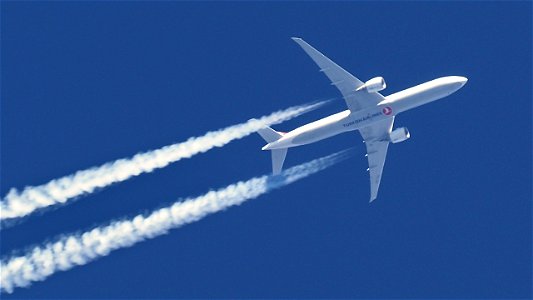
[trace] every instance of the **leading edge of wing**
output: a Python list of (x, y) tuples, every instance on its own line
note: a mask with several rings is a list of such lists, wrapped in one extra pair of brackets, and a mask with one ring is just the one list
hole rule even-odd
[(336, 86), (343, 96), (349, 109), (352, 111), (357, 111), (370, 106), (376, 105), (380, 102), (385, 99), (380, 93), (355, 92), (356, 89), (363, 84), (363, 82), (345, 70), (320, 52), (302, 39), (303, 38), (291, 37), (313, 60), (320, 68), (320, 71), (324, 73), (330, 80), (332, 85)]

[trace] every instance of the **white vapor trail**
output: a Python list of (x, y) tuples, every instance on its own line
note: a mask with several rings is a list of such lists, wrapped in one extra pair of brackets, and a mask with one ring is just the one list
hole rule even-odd
[(64, 203), (69, 200), (115, 183), (124, 181), (132, 177), (164, 167), (181, 159), (188, 158), (194, 155), (205, 152), (215, 147), (221, 147), (234, 140), (243, 138), (255, 132), (266, 125), (276, 124), (290, 119), (317, 108), (328, 102), (328, 100), (305, 105), (291, 107), (287, 109), (278, 111), (258, 119), (252, 119), (244, 123), (231, 126), (215, 131), (209, 132), (202, 136), (189, 138), (187, 141), (166, 146), (159, 149), (137, 154), (130, 158), (124, 158), (85, 170), (81, 170), (61, 178), (55, 179), (43, 185), (26, 187), (21, 191), (12, 188), (0, 203), (0, 221), (3, 222), (26, 216), (38, 209)]
[(199, 220), (208, 215), (242, 203), (247, 200), (255, 198), (272, 190), (289, 184), (313, 174), (349, 157), (348, 149), (334, 154), (313, 160), (286, 170), (280, 175), (267, 175), (236, 183), (215, 191), (211, 191), (201, 196), (194, 198), (189, 198), (181, 202), (176, 202), (170, 206), (156, 210), (148, 215), (139, 215), (131, 219), (112, 222), (110, 225), (98, 227), (82, 234), (74, 234), (65, 236), (54, 242), (33, 248), (24, 255), (0, 261), (0, 291), (10, 293), (17, 287), (25, 287), (36, 281), (42, 281), (58, 271), (65, 271), (79, 265), (83, 265), (101, 257), (108, 255), (111, 251), (131, 246), (139, 242), (165, 234), (170, 230)]

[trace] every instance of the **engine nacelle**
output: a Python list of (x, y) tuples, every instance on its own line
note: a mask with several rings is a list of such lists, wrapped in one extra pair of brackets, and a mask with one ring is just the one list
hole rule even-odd
[(373, 93), (378, 92), (386, 88), (386, 83), (383, 77), (375, 77), (365, 82), (363, 85), (356, 89), (356, 91), (365, 90), (369, 93)]
[(397, 143), (402, 142), (410, 138), (410, 134), (407, 128), (405, 127), (400, 127), (402, 128), (398, 128), (392, 131), (389, 136), (389, 140), (393, 143)]

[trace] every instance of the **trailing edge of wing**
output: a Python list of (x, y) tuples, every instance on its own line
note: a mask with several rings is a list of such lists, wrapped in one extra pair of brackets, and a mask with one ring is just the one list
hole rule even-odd
[(388, 135), (392, 129), (394, 117), (392, 117), (378, 123), (361, 129), (360, 132), (365, 142), (367, 150), (367, 155), (369, 167), (368, 168), (370, 179), (370, 203), (377, 198), (377, 197), (382, 175), (387, 153), (389, 143), (388, 139)]
[(380, 141), (378, 142), (372, 142), (366, 143), (367, 147), (369, 168), (368, 169), (370, 177), (370, 203), (377, 198), (379, 188), (382, 175), (388, 147), (389, 143), (388, 141)]

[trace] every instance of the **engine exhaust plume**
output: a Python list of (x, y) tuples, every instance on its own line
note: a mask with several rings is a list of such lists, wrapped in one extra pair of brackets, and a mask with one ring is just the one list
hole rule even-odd
[(65, 203), (75, 198), (141, 174), (151, 172), (157, 169), (165, 167), (171, 163), (205, 152), (216, 147), (221, 147), (232, 141), (245, 137), (267, 125), (280, 123), (320, 107), (330, 101), (326, 100), (305, 105), (291, 107), (287, 109), (278, 111), (258, 119), (252, 119), (244, 123), (231, 126), (215, 131), (209, 132), (202, 136), (189, 138), (187, 141), (166, 146), (159, 149), (137, 154), (130, 158), (125, 158), (106, 163), (102, 165), (79, 171), (61, 178), (55, 179), (43, 185), (26, 187), (21, 191), (12, 188), (0, 203), (0, 223), (5, 226), (7, 221), (27, 216), (38, 209)]
[(42, 281), (58, 271), (65, 271), (79, 265), (84, 265), (99, 258), (107, 255), (112, 251), (122, 248), (129, 247), (139, 242), (165, 234), (170, 230), (199, 220), (208, 215), (242, 203), (306, 177), (331, 166), (349, 157), (348, 149), (334, 154), (313, 160), (286, 170), (279, 175), (267, 175), (236, 183), (215, 191), (211, 191), (199, 197), (186, 199), (167, 207), (156, 210), (147, 215), (138, 215), (132, 219), (115, 221), (106, 226), (97, 227), (85, 233), (67, 235), (60, 238), (56, 241), (35, 247), (22, 256), (13, 257), (0, 261), (0, 291), (10, 293), (17, 287), (25, 287), (36, 281)]

